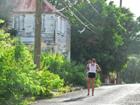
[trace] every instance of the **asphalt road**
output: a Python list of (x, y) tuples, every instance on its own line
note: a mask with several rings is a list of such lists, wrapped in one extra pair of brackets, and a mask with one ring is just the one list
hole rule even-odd
[(124, 84), (126, 85), (121, 85), (107, 86), (103, 86), (95, 89), (95, 95), (93, 96), (87, 96), (87, 90), (82, 90), (74, 92), (69, 93), (59, 97), (51, 99), (46, 99), (37, 101), (31, 105), (140, 105), (140, 84)]

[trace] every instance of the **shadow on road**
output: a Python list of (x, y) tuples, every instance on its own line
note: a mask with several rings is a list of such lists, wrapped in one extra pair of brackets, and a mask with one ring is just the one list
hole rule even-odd
[(80, 96), (82, 97), (73, 98), (66, 100), (62, 101), (65, 102), (69, 102), (81, 100), (87, 97), (88, 96)]

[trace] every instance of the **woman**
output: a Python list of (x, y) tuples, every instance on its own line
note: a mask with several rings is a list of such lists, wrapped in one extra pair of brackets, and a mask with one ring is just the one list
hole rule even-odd
[(89, 65), (92, 61), (93, 60), (88, 60), (86, 65), (85, 72), (86, 73), (86, 77), (85, 78), (87, 82), (88, 78)]
[(92, 82), (92, 96), (94, 96), (94, 85), (96, 74), (97, 69), (98, 71), (102, 71), (101, 70), (99, 66), (96, 62), (96, 60), (94, 57), (89, 65), (88, 63), (89, 68), (88, 66), (89, 69), (88, 72), (87, 88), (88, 88), (88, 97), (90, 93), (90, 82)]

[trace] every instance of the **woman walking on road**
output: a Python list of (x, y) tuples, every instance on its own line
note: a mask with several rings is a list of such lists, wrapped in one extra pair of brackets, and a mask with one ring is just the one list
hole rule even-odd
[(88, 74), (89, 68), (89, 64), (91, 64), (92, 60), (88, 60), (86, 67), (86, 79), (88, 79)]
[(90, 84), (92, 81), (92, 96), (94, 96), (94, 84), (96, 75), (96, 71), (101, 71), (100, 67), (99, 66), (96, 62), (96, 60), (94, 57), (90, 63), (89, 62), (87, 69), (88, 67), (88, 76), (87, 83), (88, 93), (88, 97), (90, 93)]

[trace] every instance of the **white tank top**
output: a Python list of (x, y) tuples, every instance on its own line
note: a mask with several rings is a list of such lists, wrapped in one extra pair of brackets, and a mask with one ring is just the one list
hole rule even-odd
[(89, 71), (88, 72), (92, 73), (96, 73), (96, 63), (92, 63), (94, 64), (89, 64)]

